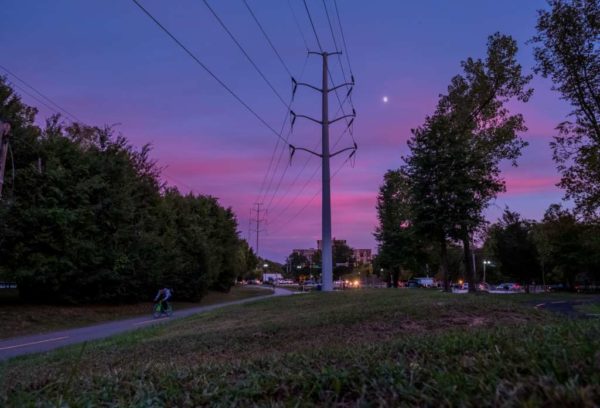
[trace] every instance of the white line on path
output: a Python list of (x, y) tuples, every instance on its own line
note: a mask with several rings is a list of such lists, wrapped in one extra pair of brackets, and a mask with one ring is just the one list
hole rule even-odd
[(21, 344), (18, 345), (8, 346), (0, 348), (0, 352), (2, 350), (7, 350), (12, 349), (34, 345), (49, 342), (58, 341), (63, 340), (69, 338), (69, 336), (62, 336), (64, 337), (60, 337), (54, 338), (38, 341)]
[(135, 323), (132, 325), (136, 326), (152, 322), (155, 322), (163, 320), (169, 319), (169, 317), (165, 317), (161, 318), (149, 320), (144, 321)]

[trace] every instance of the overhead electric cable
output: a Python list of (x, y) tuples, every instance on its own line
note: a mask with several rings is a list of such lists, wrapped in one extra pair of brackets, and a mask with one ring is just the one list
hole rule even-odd
[(270, 38), (257, 18), (255, 14), (246, 0), (242, 0), (265, 38), (278, 58), (281, 63), (291, 78), (293, 77), (292, 73), (276, 48)]
[[(287, 210), (298, 198), (308, 185), (313, 181), (317, 174), (320, 167), (317, 166), (309, 178), (307, 179), (302, 187), (294, 197), (291, 201), (289, 201), (285, 207), (273, 218), (273, 222), (279, 219)], [(348, 128), (345, 129), (338, 137), (336, 141), (333, 146), (334, 149), (338, 145)], [(296, 178), (292, 184), (293, 185), (298, 178), (300, 174), (304, 169), (308, 163), (309, 159), (305, 163), (303, 168), (298, 174)], [(281, 199), (276, 203), (278, 204), (282, 201)], [(349, 159), (344, 162), (345, 164)], [(289, 191), (289, 189), (285, 192)]]
[(209, 10), (222, 27), (238, 47), (251, 64), (271, 89), (276, 95), (285, 107), (289, 110), (289, 104), (287, 104), (283, 98), (260, 69), (244, 48), (228, 28), (220, 18), (213, 8), (209, 5), (207, 0), (203, 0), (204, 3)]
[[(12, 87), (18, 90), (24, 94), (28, 96), (40, 104), (44, 106), (53, 113), (60, 114), (62, 113), (56, 108), (50, 105), (43, 100), (38, 97), (25, 89), (24, 87), (11, 81), (7, 81), (8, 84)], [(70, 120), (72, 119), (67, 119)]]
[[(335, 49), (338, 50), (338, 44), (336, 38), (331, 20), (327, 6), (325, 0), (321, 0), (323, 1), (323, 5), (327, 19)], [(341, 54), (337, 54), (337, 59), (345, 82), (347, 76), (342, 61)], [(345, 99), (339, 104), (342, 105), (348, 99), (352, 108), (354, 108), (351, 93), (347, 93)], [(353, 78), (353, 75), (350, 76)]]
[(160, 28), (183, 50), (215, 80), (226, 90), (256, 118), (266, 127), (280, 139), (287, 143), (281, 134), (281, 132), (278, 132), (259, 115), (230, 88), (218, 77), (194, 54), (180, 41), (164, 26), (146, 9), (140, 4), (138, 0), (132, 0), (155, 24)]
[[(275, 166), (272, 174), (267, 188), (264, 192), (264, 196), (260, 196), (263, 192), (263, 187), (272, 165), (279, 144), (277, 144), (272, 154), (267, 172), (261, 184), (261, 188), (259, 191), (259, 197), (258, 202), (262, 202), (266, 200), (266, 197), (270, 189), (278, 167), (280, 163), (286, 148), (289, 144), (283, 145), (280, 152)], [(300, 78), (302, 78), (308, 61), (308, 55), (307, 53), (302, 69), (300, 73)], [(281, 180), (287, 172), (289, 166), (286, 166), (283, 172), (278, 185), (276, 189), (273, 193), (274, 196), (279, 188), (279, 184), (281, 184)], [(286, 112), (282, 126), (282, 131), (289, 117), (289, 113)], [(292, 132), (291, 126), (285, 139), (288, 142)], [(290, 105), (293, 98), (293, 94), (290, 100)]]
[[(311, 198), (305, 204), (299, 211), (286, 221), (287, 224), (291, 223), (294, 220), (300, 215), (317, 196), (321, 191), (320, 187)], [(344, 166), (350, 159), (351, 158), (347, 158), (333, 174), (331, 178), (332, 181), (335, 177)], [(279, 228), (283, 227), (283, 225), (280, 225)], [(275, 228), (276, 232), (278, 229), (276, 228)]]
[(297, 17), (295, 12), (294, 11), (292, 6), (290, 0), (288, 0), (287, 3), (292, 15), (295, 22), (297, 28), (301, 36), (307, 52), (310, 51), (310, 50), (302, 29), (300, 25)]
[(306, 0), (303, 0), (303, 3), (313, 31), (316, 40), (320, 51), (323, 52), (323, 48), (320, 41), (319, 37), (314, 24), (310, 11), (306, 2)]
[[(316, 29), (309, 9), (306, 0), (303, 0), (303, 3), (312, 28), (313, 32), (321, 53), (324, 51), (322, 46)], [(340, 109), (345, 116), (345, 112), (343, 108), (342, 102), (337, 91), (335, 88), (335, 84), (333, 80), (333, 77), (330, 70), (328, 68), (328, 73), (331, 83), (332, 87), (335, 89), (334, 93), (338, 101)], [(349, 122), (347, 118), (343, 120), (348, 126)], [(352, 138), (354, 142), (354, 139), (352, 133), (351, 134)], [(344, 80), (345, 82), (345, 77)]]
[(336, 12), (338, 23), (340, 30), (342, 41), (344, 47), (344, 51), (348, 65), (350, 70), (350, 74), (353, 75), (353, 72), (350, 60), (347, 44), (345, 38), (344, 32), (342, 27), (341, 20), (338, 7), (337, 4), (337, 0), (334, 0), (334, 4)]
[(37, 89), (26, 81), (5, 67), (0, 64), (0, 69), (1, 69), (35, 92), (36, 93), (55, 107), (55, 109), (53, 108), (50, 110), (56, 111), (57, 110), (65, 114), (76, 121), (83, 122), (79, 118), (68, 111), (51, 99)]

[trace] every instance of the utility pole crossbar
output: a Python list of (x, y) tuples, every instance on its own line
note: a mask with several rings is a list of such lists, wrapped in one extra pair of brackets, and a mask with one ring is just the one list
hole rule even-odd
[(350, 127), (357, 113), (353, 110), (352, 114), (345, 115), (330, 121), (329, 118), (328, 101), (329, 93), (343, 86), (350, 86), (349, 95), (354, 85), (354, 80), (352, 77), (352, 82), (339, 85), (330, 89), (328, 78), (328, 56), (341, 54), (341, 52), (313, 52), (309, 51), (309, 55), (321, 55), (323, 64), (322, 83), (322, 89), (309, 84), (298, 82), (292, 78), (294, 95), (298, 86), (304, 86), (322, 93), (322, 114), (321, 121), (305, 115), (299, 115), (292, 111), (290, 113), (292, 117), (291, 124), (292, 128), (297, 117), (310, 120), (321, 125), (322, 129), (322, 151), (320, 154), (311, 150), (300, 147), (296, 147), (290, 144), (290, 160), (296, 150), (305, 151), (321, 158), (322, 162), (322, 264), (321, 268), (322, 272), (322, 291), (333, 291), (332, 250), (331, 204), (330, 175), (330, 158), (343, 152), (348, 151), (352, 151), (349, 157), (353, 156), (357, 149), (356, 142), (353, 147), (346, 148), (332, 154), (330, 153), (329, 138), (329, 125), (343, 119), (352, 118), (346, 125)]

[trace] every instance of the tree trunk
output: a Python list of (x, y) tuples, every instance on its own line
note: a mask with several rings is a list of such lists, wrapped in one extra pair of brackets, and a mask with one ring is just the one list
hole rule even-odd
[(475, 293), (476, 291), (475, 279), (473, 266), (471, 260), (471, 251), (469, 239), (469, 234), (465, 231), (462, 239), (463, 243), (464, 255), (464, 261), (466, 277), (469, 286), (468, 293)]
[(443, 279), (444, 292), (450, 292), (449, 276), (448, 269), (448, 264), (447, 247), (445, 238), (440, 241), (440, 256)]
[(397, 288), (398, 288), (398, 283), (400, 275), (400, 268), (399, 266), (395, 266), (392, 270), (392, 274), (391, 272), (392, 278), (392, 287)]

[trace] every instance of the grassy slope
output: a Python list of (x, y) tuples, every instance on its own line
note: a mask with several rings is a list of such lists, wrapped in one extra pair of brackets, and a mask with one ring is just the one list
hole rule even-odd
[[(30, 334), (39, 333), (68, 328), (85, 326), (91, 324), (120, 319), (147, 314), (152, 310), (152, 302), (121, 305), (92, 305), (68, 306), (23, 304), (18, 301), (16, 292), (6, 291), (0, 291), (0, 339)], [(257, 287), (248, 286), (246, 287), (233, 287), (229, 293), (215, 292), (210, 292), (199, 302), (172, 302), (175, 310), (226, 302), (267, 294), (267, 290)]]
[(15, 359), (0, 365), (0, 405), (25, 406), (40, 402), (56, 406), (66, 401), (70, 406), (97, 405), (120, 406), (162, 406), (337, 405), (457, 405), (484, 406), (543, 405), (592, 406), (600, 400), (600, 321), (567, 321), (531, 307), (525, 297), (460, 296), (415, 290), (365, 290), (330, 294), (312, 293), (232, 307), (98, 342), (68, 348), (49, 354)]

